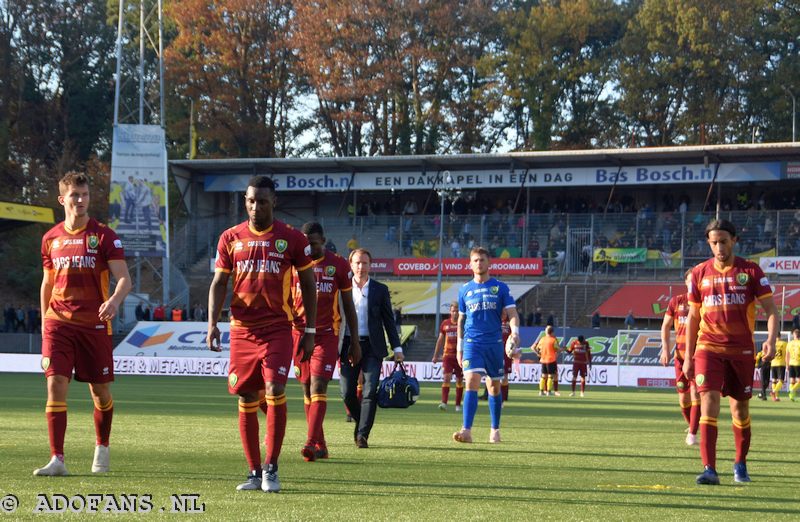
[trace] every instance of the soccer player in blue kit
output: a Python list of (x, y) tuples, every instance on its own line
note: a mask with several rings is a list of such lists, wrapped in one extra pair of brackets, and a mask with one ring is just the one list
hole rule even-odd
[(478, 404), (478, 392), (484, 375), (489, 393), (488, 401), (491, 423), (489, 443), (500, 443), (500, 421), (502, 402), (500, 382), (504, 374), (504, 366), (501, 316), (504, 309), (508, 315), (511, 332), (505, 349), (512, 352), (519, 344), (519, 320), (514, 300), (507, 285), (489, 275), (489, 253), (484, 247), (475, 247), (470, 252), (470, 266), (474, 275), (473, 280), (463, 285), (459, 291), (458, 304), (459, 308), (457, 350), (457, 358), (464, 371), (465, 389), (463, 408), (463, 427), (452, 435), (456, 442), (472, 443), (471, 431)]

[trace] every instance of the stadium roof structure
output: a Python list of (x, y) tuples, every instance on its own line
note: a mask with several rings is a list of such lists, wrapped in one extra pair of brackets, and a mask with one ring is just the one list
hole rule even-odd
[(800, 143), (769, 143), (764, 144), (747, 144), (581, 150), (514, 152), (491, 154), (475, 154), (301, 158), (256, 158), (173, 160), (169, 162), (174, 172), (186, 175), (297, 174), (325, 171), (352, 174), (361, 171), (382, 171), (386, 172), (416, 170), (423, 171), (450, 170), (454, 171), (480, 168), (491, 169), (503, 168), (512, 169), (560, 167), (647, 165), (670, 163), (736, 163), (774, 161), (800, 161)]

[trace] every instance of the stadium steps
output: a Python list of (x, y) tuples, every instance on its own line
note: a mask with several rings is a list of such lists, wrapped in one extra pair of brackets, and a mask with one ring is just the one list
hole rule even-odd
[(556, 319), (556, 326), (581, 327), (590, 327), (591, 315), (595, 309), (619, 288), (619, 283), (599, 283), (578, 286), (570, 285), (567, 292), (566, 325), (561, 324), (564, 314), (564, 308), (565, 294), (563, 285), (540, 285), (537, 304), (542, 310), (542, 323), (544, 324), (549, 313), (553, 312)]

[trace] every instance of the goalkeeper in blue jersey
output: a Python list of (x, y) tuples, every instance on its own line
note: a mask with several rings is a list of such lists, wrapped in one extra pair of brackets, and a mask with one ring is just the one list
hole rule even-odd
[[(519, 320), (514, 300), (507, 285), (489, 275), (489, 254), (485, 248), (475, 247), (470, 252), (470, 267), (473, 272), (473, 280), (463, 285), (459, 291), (458, 303), (459, 309), (457, 348), (457, 358), (464, 371), (465, 389), (463, 408), (463, 427), (452, 435), (456, 442), (472, 442), (471, 430), (478, 403), (478, 391), (484, 375), (489, 393), (488, 401), (491, 423), (489, 443), (500, 443), (500, 420), (502, 401), (500, 382), (504, 374), (504, 349), (511, 354), (519, 345)], [(508, 315), (511, 333), (504, 348), (502, 339), (501, 318), (503, 310)]]

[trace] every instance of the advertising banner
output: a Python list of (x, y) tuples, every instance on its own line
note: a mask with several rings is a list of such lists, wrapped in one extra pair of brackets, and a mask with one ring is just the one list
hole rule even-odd
[[(393, 306), (401, 309), (404, 315), (432, 315), (436, 313), (436, 299), (437, 285), (435, 281), (422, 282), (418, 281), (385, 281), (389, 288)], [(457, 300), (460, 287), (469, 280), (465, 278), (456, 282), (441, 282), (440, 313), (444, 314), (448, 313), (450, 302)], [(535, 286), (535, 283), (506, 283), (509, 287), (512, 298), (518, 299)]]
[(167, 217), (167, 160), (164, 129), (156, 125), (141, 125), (119, 124), (113, 130), (111, 170), (111, 183), (109, 195), (109, 224), (122, 240), (127, 255), (163, 257), (168, 252)]
[[(630, 283), (623, 286), (608, 299), (599, 306), (598, 310), (601, 316), (623, 318), (631, 310), (635, 318), (656, 318), (663, 317), (671, 297), (677, 292), (685, 292), (685, 285), (677, 282), (672, 284), (651, 284), (647, 285)], [(794, 315), (800, 312), (800, 284), (773, 284), (773, 298), (779, 311), (782, 311), (784, 321), (791, 321)], [(756, 319), (765, 321), (766, 317), (760, 303), (756, 302)]]
[(644, 263), (647, 258), (647, 248), (595, 248), (593, 252), (593, 262), (624, 263)]
[[(707, 167), (702, 164), (676, 164), (670, 165), (646, 165), (625, 167), (620, 171), (615, 167), (567, 167), (552, 169), (531, 169), (523, 171), (510, 171), (506, 169), (451, 171), (449, 186), (461, 189), (485, 189), (505, 187), (600, 187), (618, 185), (633, 185), (652, 184), (681, 186), (687, 183), (708, 184), (714, 176), (715, 164)], [(322, 191), (339, 192), (343, 190), (385, 191), (396, 190), (433, 190), (445, 185), (442, 172), (430, 172), (410, 171), (391, 173), (362, 171), (353, 176), (340, 172), (322, 172), (298, 174), (277, 174), (271, 175), (279, 191)], [(781, 162), (764, 162), (760, 163), (724, 163), (719, 166), (716, 182), (721, 183), (738, 183), (760, 181), (775, 181), (781, 179)], [(250, 175), (208, 175), (204, 177), (205, 191), (245, 191)]]
[[(151, 357), (114, 355), (114, 374), (119, 375), (147, 375), (228, 378), (229, 359), (225, 358), (185, 357)], [(661, 387), (671, 382), (674, 377), (674, 369), (670, 367), (623, 366), (603, 365), (597, 364), (590, 369), (587, 381), (590, 386), (641, 386)], [(18, 373), (41, 373), (41, 354), (9, 354), (1, 353), (0, 362), (4, 371)], [(420, 362), (405, 362), (407, 373), (423, 382), (442, 382), (442, 363)], [(523, 363), (518, 365), (509, 377), (509, 381), (516, 384), (526, 384), (536, 386), (541, 376), (540, 364)], [(559, 368), (559, 382), (564, 383), (571, 382), (572, 374), (572, 366), (561, 364)], [(394, 368), (394, 362), (384, 361), (380, 378), (390, 375)], [(332, 379), (339, 379), (338, 367)], [(294, 378), (294, 372), (289, 371), (290, 378)]]
[(800, 257), (760, 257), (759, 262), (760, 266), (765, 273), (797, 275), (800, 274)]
[[(509, 275), (530, 276), (543, 274), (543, 264), (541, 258), (495, 258), (491, 260), (490, 270), (493, 275)], [(393, 262), (393, 274), (401, 276), (438, 275), (438, 258), (395, 258)], [(442, 274), (448, 276), (463, 276), (468, 278), (472, 275), (468, 258), (442, 258)]]

